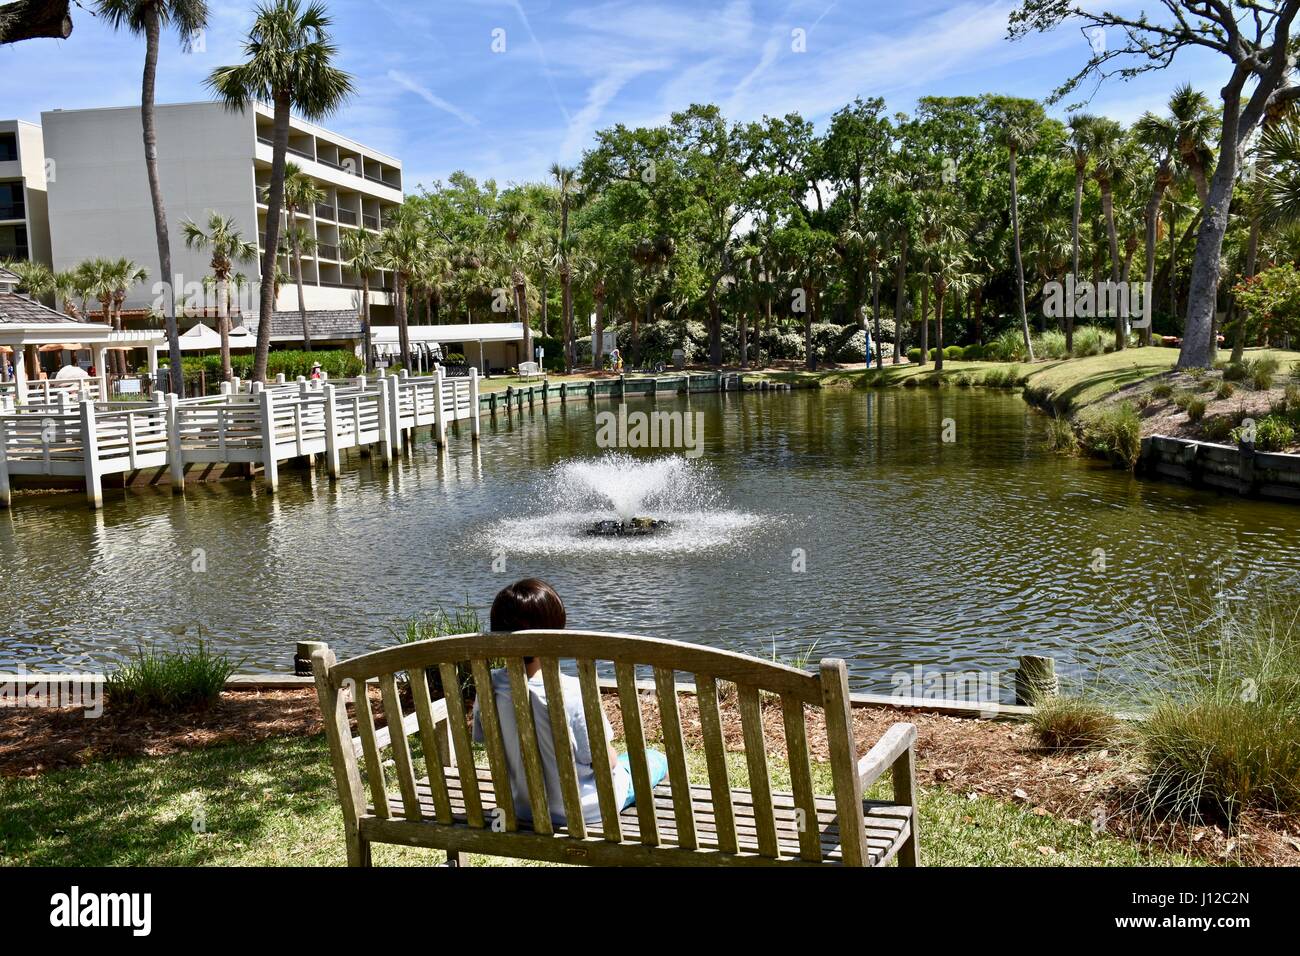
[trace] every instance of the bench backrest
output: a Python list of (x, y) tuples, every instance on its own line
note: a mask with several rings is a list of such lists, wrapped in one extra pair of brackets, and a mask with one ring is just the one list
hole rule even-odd
[[(780, 854), (762, 718), (762, 695), (779, 698), (795, 813), (810, 823), (799, 827), (799, 859), (815, 861), (823, 858), (806, 728), (807, 708), (823, 710), (844, 864), (863, 865), (867, 857), (856, 747), (852, 735), (847, 675), (843, 660), (823, 659), (816, 674), (741, 654), (674, 641), (583, 631), (523, 631), (454, 636), (392, 647), (337, 663), (328, 649), (317, 650), (312, 661), (345, 816), (351, 823), (367, 812), (367, 790), (376, 815), (390, 816), (390, 782), (378, 753), (385, 738), (391, 742), (393, 769), (405, 819), (423, 820), (412, 756), (404, 733), (377, 733), (368, 697), (354, 690), (377, 678), (387, 728), (416, 726), (424, 755), (441, 754), (436, 717), (445, 705), (453, 756), (461, 772), (442, 767), (438, 758), (426, 760), (435, 822), (453, 823), (449, 782), (456, 775), (467, 825), (478, 829), (494, 825), (483, 810), (474, 763), (466, 704), (458, 690), (462, 674), (472, 674), (483, 727), (490, 775), (506, 832), (519, 829), (510, 789), (508, 764), (490, 678), (490, 667), (503, 661), (510, 680), (534, 832), (553, 834), (533, 709), (526, 688), (525, 656), (539, 659), (569, 835), (586, 838), (571, 737), (562, 701), (561, 664), (569, 662), (580, 683), (601, 812), (600, 834), (606, 841), (624, 843), (611, 768), (602, 757), (606, 748), (597, 663), (609, 661), (613, 668), (633, 781), (637, 795), (650, 792), (640, 692), (651, 687), (637, 672), (650, 676), (659, 711), (673, 807), (657, 816), (655, 799), (637, 800), (637, 843), (658, 847), (666, 841), (683, 850), (697, 849), (696, 810), (692, 802), (679, 706), (679, 673), (693, 677), (708, 773), (712, 820), (707, 821), (721, 853), (754, 852), (776, 859)], [(754, 817), (738, 832), (726, 765), (719, 683), (733, 683), (741, 721)], [(357, 729), (365, 762), (364, 784), (352, 744), (345, 705), (353, 697)], [(443, 702), (432, 703), (424, 675), (426, 668), (436, 669), (447, 692)], [(413, 694), (414, 721), (403, 712), (397, 676), (404, 672)]]
[(538, 374), (539, 370), (538, 362), (533, 361), (520, 362), (517, 369), (520, 376)]

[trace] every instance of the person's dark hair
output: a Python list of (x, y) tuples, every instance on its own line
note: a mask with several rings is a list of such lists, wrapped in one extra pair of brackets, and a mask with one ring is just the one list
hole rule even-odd
[(501, 590), (495, 597), (490, 614), (490, 627), (493, 632), (502, 632), (529, 629), (560, 630), (566, 627), (566, 612), (560, 597), (550, 585), (540, 579), (531, 578), (521, 580)]

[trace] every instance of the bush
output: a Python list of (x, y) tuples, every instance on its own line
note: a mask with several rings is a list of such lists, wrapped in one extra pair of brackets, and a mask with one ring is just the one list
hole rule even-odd
[(1184, 408), (1190, 422), (1198, 422), (1203, 419), (1207, 406), (1207, 401), (1202, 397), (1194, 395)]
[(1247, 363), (1234, 363), (1228, 365), (1223, 372), (1223, 377), (1226, 382), (1241, 382), (1246, 380), (1249, 376), (1249, 371), (1247, 367)]
[[(403, 624), (401, 628), (392, 631), (397, 641), (404, 644), (461, 634), (478, 633), (483, 629), (476, 609), (469, 604), (467, 599), (466, 604), (449, 612), (439, 605), (431, 612), (410, 617)], [(457, 673), (463, 697), (468, 700), (473, 698), (473, 684), (472, 673), (467, 662), (457, 662)], [(432, 666), (425, 669), (427, 684), (431, 695), (436, 698), (443, 696), (443, 684), (439, 667)], [(501, 666), (499, 661), (489, 661), (489, 667)]]
[(1230, 398), (1235, 394), (1236, 388), (1232, 382), (1228, 381), (1223, 381), (1218, 387), (1215, 393), (1217, 399), (1222, 400)]
[(1186, 391), (1182, 391), (1175, 395), (1173, 399), (1173, 404), (1181, 410), (1186, 410), (1190, 403), (1194, 401), (1196, 397), (1194, 393)]
[(1076, 750), (1103, 746), (1115, 737), (1120, 725), (1119, 720), (1108, 710), (1099, 704), (1078, 697), (1052, 696), (1040, 699), (1029, 722), (1043, 747), (1052, 750)]
[(1022, 376), (1020, 367), (1015, 365), (988, 369), (981, 379), (981, 384), (986, 387), (997, 388), (1015, 388), (1022, 382)]
[(1102, 354), (1106, 338), (1102, 330), (1094, 326), (1085, 325), (1076, 327), (1073, 338), (1073, 356), (1082, 357)]
[(1300, 809), (1300, 631), (1294, 598), (1266, 595), (1249, 603), (1231, 603), (1211, 622), (1220, 632), (1192, 645), (1198, 651), (1176, 650), (1175, 671), (1146, 719), (1135, 724), (1140, 759), (1148, 793), (1154, 805), (1197, 820), (1207, 815), (1231, 824), (1242, 810), (1252, 806), (1287, 812)]
[(1073, 453), (1077, 451), (1077, 439), (1073, 428), (1069, 420), (1064, 417), (1053, 417), (1048, 419), (1048, 426), (1047, 430), (1049, 446), (1055, 451), (1067, 453)]
[(906, 356), (909, 362), (913, 364), (919, 363), (923, 354), (920, 349), (915, 347), (907, 350)]
[(466, 357), (461, 353), (453, 353), (446, 354), (444, 364), (451, 365), (462, 365), (466, 364)]
[(1027, 358), (1024, 340), (1020, 330), (1012, 328), (1003, 332), (985, 347), (985, 353), (988, 358), (999, 361), (1022, 361)]
[(1132, 403), (1124, 402), (1103, 409), (1090, 416), (1084, 423), (1084, 444), (1092, 453), (1109, 458), (1112, 462), (1131, 468), (1135, 467), (1141, 453), (1141, 421)]
[(1173, 393), (1173, 386), (1167, 382), (1162, 382), (1153, 386), (1150, 393), (1152, 397), (1158, 400), (1168, 399)]
[[(1255, 448), (1266, 451), (1283, 451), (1296, 441), (1296, 429), (1285, 417), (1269, 414), (1255, 424)], [(1238, 428), (1233, 431), (1233, 437), (1239, 442), (1243, 440), (1244, 428)]]
[(1066, 342), (1064, 333), (1056, 330), (1048, 330), (1033, 337), (1034, 349), (1036, 356), (1053, 359), (1061, 359), (1067, 357)]
[(1251, 370), (1250, 379), (1250, 383), (1252, 388), (1259, 391), (1266, 391), (1272, 388), (1274, 380), (1275, 371), (1259, 364), (1258, 364)]
[(1204, 420), (1201, 427), (1201, 433), (1206, 440), (1218, 443), (1226, 442), (1231, 436), (1235, 426), (1231, 417), (1220, 415)]
[(962, 346), (958, 345), (951, 345), (944, 348), (945, 359), (957, 361), (964, 358), (964, 350)]
[(216, 702), (227, 680), (243, 660), (234, 663), (227, 655), (212, 653), (200, 637), (194, 650), (159, 650), (155, 647), (139, 648), (129, 661), (106, 678), (105, 691), (111, 707), (130, 712), (172, 712), (205, 708)]
[(965, 346), (963, 356), (964, 360), (969, 361), (978, 361), (984, 359), (986, 352), (986, 346), (977, 343)]

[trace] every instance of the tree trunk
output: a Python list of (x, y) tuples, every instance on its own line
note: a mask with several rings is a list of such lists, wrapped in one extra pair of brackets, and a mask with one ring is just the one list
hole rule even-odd
[(945, 357), (944, 350), (943, 318), (945, 293), (940, 284), (936, 284), (935, 292), (936, 306), (935, 324), (936, 328), (936, 348), (935, 369), (938, 373), (943, 371)]
[(1021, 244), (1020, 225), (1018, 211), (1017, 150), (1009, 150), (1010, 198), (1013, 232), (1014, 258), (1016, 267), (1018, 298), (1017, 302), (1027, 356), (1030, 362), (1034, 360), (1034, 356), (1027, 317), (1026, 304), (1024, 271)]
[[(928, 364), (929, 358), (929, 293), (930, 287), (928, 281), (922, 276), (921, 285), (920, 336), (920, 365)], [(928, 273), (928, 263), (924, 271)]]
[(524, 357), (521, 361), (534, 361), (534, 351), (532, 341), (532, 336), (527, 313), (526, 284), (516, 284), (515, 289), (516, 306), (517, 314), (522, 324), (523, 344)]
[(977, 344), (984, 345), (982, 312), (983, 296), (983, 291), (982, 287), (977, 287), (974, 294), (972, 304), (973, 310), (974, 334)]
[(223, 382), (232, 380), (233, 374), (229, 336), (230, 327), (229, 318), (229, 278), (223, 274), (218, 281), (218, 329), (221, 341), (220, 349), (222, 378)]
[(394, 273), (394, 282), (399, 339), (399, 347), (401, 364), (404, 369), (410, 370), (410, 355), (409, 322), (407, 310), (407, 280), (404, 272), (398, 271)]
[[(1076, 163), (1075, 188), (1072, 221), (1072, 270), (1073, 284), (1077, 286), (1080, 260), (1080, 225), (1086, 168), (1086, 164)], [(1074, 324), (1074, 308), (1072, 302), (1066, 310), (1065, 320), (1066, 354), (1073, 354)]]
[[(1219, 279), (1219, 260), (1228, 223), (1228, 213), (1235, 174), (1235, 156), (1231, 150), (1220, 158), (1210, 189), (1197, 239), (1190, 279), (1183, 342), (1178, 361), (1178, 368), (1209, 368), (1213, 366), (1217, 350), (1214, 327)], [(1235, 110), (1236, 103), (1226, 104)]]
[(562, 299), (563, 325), (565, 348), (565, 361), (567, 370), (572, 373), (576, 366), (576, 337), (573, 319), (572, 282), (570, 275), (562, 275)]
[[(881, 334), (880, 307), (880, 281), (878, 264), (873, 264), (872, 273), (872, 290), (873, 312), (874, 332), (876, 352), (876, 366), (878, 370), (883, 369), (883, 354)], [(867, 356), (867, 367), (870, 367), (870, 356)]]
[(604, 324), (604, 296), (596, 296), (595, 301), (595, 316), (593, 352), (593, 372), (599, 372), (603, 370), (604, 350), (603, 346)]
[(722, 364), (721, 315), (715, 291), (711, 288), (708, 297), (709, 319), (709, 360), (712, 367), (719, 368)]
[(815, 371), (817, 367), (816, 358), (813, 342), (813, 331), (814, 313), (817, 291), (814, 284), (810, 281), (806, 283), (808, 300), (805, 304), (804, 315), (805, 359), (805, 365), (808, 370)]
[[(1110, 257), (1110, 278), (1113, 283), (1120, 282), (1120, 259), (1117, 233), (1115, 224), (1113, 195), (1110, 180), (1104, 179), (1099, 182)], [(1117, 313), (1113, 318), (1115, 334), (1115, 350), (1120, 351), (1126, 347), (1125, 317)]]
[(256, 351), (251, 375), (252, 381), (264, 382), (266, 378), (273, 318), (276, 304), (276, 280), (280, 221), (283, 199), (286, 157), (290, 118), (290, 101), (288, 95), (282, 93), (275, 96), (271, 173), (267, 194), (267, 221), (261, 269), (260, 310)]
[(362, 273), (362, 322), (363, 328), (364, 368), (367, 373), (373, 370), (371, 335), (370, 288), (368, 273)]
[[(1165, 160), (1157, 171), (1145, 212), (1145, 254), (1143, 300), (1148, 312), (1154, 311), (1151, 307), (1153, 298), (1157, 239), (1160, 208), (1171, 172)], [(1151, 346), (1153, 331), (1149, 323), (1142, 333), (1142, 342), (1144, 346)]]
[(150, 3), (145, 9), (146, 54), (142, 84), (141, 112), (143, 143), (160, 265), (160, 277), (164, 285), (164, 319), (170, 354), (171, 391), (183, 396), (183, 367), (175, 307), (175, 292), (171, 258), (168, 225), (158, 165), (157, 139), (155, 117), (155, 91), (161, 27), (159, 7)]
[(312, 352), (309, 326), (305, 303), (305, 297), (300, 246), (300, 238), (296, 225), (296, 213), (291, 210), (291, 222), (289, 234), (291, 239), (294, 262), (298, 304), (303, 333), (304, 352)]
[[(1255, 217), (1251, 223), (1245, 265), (1246, 278), (1251, 278), (1256, 274), (1259, 242), (1261, 228), (1259, 218)], [(1241, 363), (1244, 357), (1244, 350), (1246, 343), (1246, 316), (1239, 313), (1236, 317), (1236, 327), (1234, 331), (1234, 342), (1230, 361), (1235, 364)]]
[(68, 39), (73, 27), (67, 0), (17, 0), (0, 6), (0, 45), (41, 38)]
[(895, 331), (894, 348), (890, 364), (897, 365), (902, 361), (903, 342), (904, 315), (906, 307), (906, 273), (909, 242), (909, 235), (905, 229), (901, 236), (900, 250), (895, 272), (896, 292), (895, 315)]

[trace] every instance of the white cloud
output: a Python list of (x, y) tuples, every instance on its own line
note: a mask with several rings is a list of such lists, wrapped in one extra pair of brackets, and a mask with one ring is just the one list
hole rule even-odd
[(388, 70), (387, 75), (388, 79), (418, 96), (432, 106), (455, 117), (467, 125), (474, 127), (479, 126), (479, 120), (473, 115), (459, 108), (409, 77), (395, 70)]

